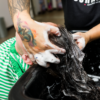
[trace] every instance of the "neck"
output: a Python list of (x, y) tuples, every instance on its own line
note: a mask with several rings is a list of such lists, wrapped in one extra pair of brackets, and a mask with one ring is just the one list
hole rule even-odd
[(22, 55), (21, 49), (18, 47), (17, 42), (15, 45), (15, 48), (18, 54), (21, 55)]

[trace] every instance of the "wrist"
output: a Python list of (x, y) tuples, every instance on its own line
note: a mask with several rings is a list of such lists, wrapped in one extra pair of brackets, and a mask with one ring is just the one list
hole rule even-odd
[(19, 12), (14, 15), (13, 20), (15, 28), (17, 27), (17, 23), (19, 18), (22, 20), (20, 21), (24, 21), (28, 22), (32, 20), (32, 19), (29, 13), (25, 11), (21, 12)]
[(85, 33), (85, 37), (86, 41), (85, 39), (87, 45), (88, 41), (89, 43), (91, 39), (89, 33), (90, 32), (87, 32)]

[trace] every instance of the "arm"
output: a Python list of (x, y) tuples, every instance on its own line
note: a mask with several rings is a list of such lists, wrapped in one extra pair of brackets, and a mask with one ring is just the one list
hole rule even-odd
[[(60, 32), (58, 28), (54, 26), (49, 25), (42, 23), (34, 21), (36, 20), (31, 19), (29, 12), (30, 12), (30, 0), (8, 0), (9, 6), (9, 10), (12, 17), (13, 22), (16, 30), (19, 35), (20, 36), (23, 43), (24, 47), (29, 55), (30, 59), (34, 57), (37, 62), (41, 65), (43, 66), (47, 66), (47, 62), (53, 63), (57, 63), (58, 62), (59, 64), (59, 60), (51, 53), (55, 53), (60, 54), (65, 53), (65, 50), (61, 48), (58, 47), (50, 42), (48, 38), (48, 34), (52, 33), (53, 34), (57, 35), (58, 37), (60, 34)], [(42, 57), (41, 52), (44, 52), (45, 58)], [(47, 59), (49, 54), (50, 59), (47, 60), (46, 57)], [(48, 56), (47, 54), (48, 52)]]
[(87, 36), (87, 37), (86, 40), (87, 38), (87, 43), (100, 38), (100, 24), (98, 24), (98, 25), (91, 29), (87, 32), (85, 33)]
[(31, 18), (29, 13), (30, 9), (30, 0), (8, 0), (9, 8), (10, 13), (15, 26), (16, 26), (17, 22), (17, 20), (16, 16), (17, 18), (20, 13), (20, 16), (23, 16), (23, 18), (25, 14), (26, 16), (24, 17)]

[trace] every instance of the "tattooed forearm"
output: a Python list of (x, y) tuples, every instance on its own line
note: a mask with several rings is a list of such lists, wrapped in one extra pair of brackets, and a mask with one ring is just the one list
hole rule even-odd
[(13, 16), (14, 14), (19, 11), (20, 12), (25, 11), (23, 10), (27, 10), (28, 13), (30, 9), (30, 0), (8, 0), (9, 8), (10, 13), (13, 18)]
[[(21, 21), (21, 19), (19, 17), (17, 22), (18, 28), (18, 32), (22, 40), (23, 41), (24, 41), (28, 42), (29, 46), (33, 46), (32, 47), (36, 46), (36, 39), (35, 41), (36, 34), (34, 30), (32, 31), (28, 26), (26, 22)], [(32, 33), (33, 31), (33, 35)]]

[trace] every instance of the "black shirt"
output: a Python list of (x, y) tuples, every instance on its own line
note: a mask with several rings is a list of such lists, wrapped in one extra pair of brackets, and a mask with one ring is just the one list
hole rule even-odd
[(100, 23), (100, 0), (62, 0), (64, 12), (65, 20), (65, 24), (67, 29), (70, 30), (88, 30), (93, 27)]

